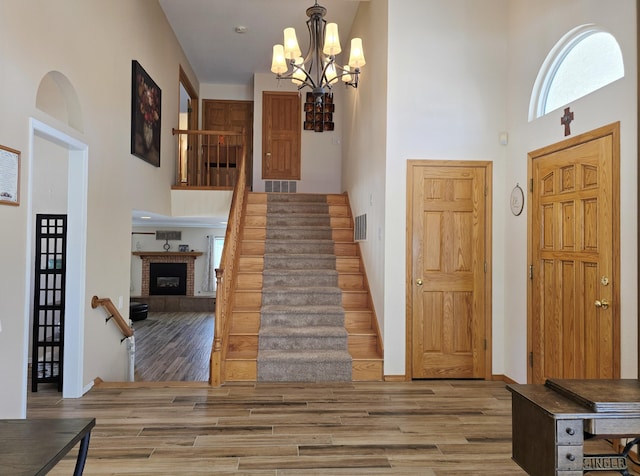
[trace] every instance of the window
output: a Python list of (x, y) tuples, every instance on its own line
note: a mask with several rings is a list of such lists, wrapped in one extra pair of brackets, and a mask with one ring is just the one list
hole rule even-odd
[(538, 75), (532, 96), (529, 118), (531, 120), (540, 117), (623, 77), (624, 67), (621, 50), (614, 36), (593, 25), (584, 25), (573, 30), (556, 44), (547, 57)]

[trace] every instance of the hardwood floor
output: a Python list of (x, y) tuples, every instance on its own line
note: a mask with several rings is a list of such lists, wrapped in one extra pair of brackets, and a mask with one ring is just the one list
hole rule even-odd
[[(404, 383), (294, 384), (230, 384), (217, 388), (194, 384), (178, 387), (165, 387), (150, 383), (148, 387), (101, 385), (78, 400), (62, 400), (57, 393), (43, 391), (29, 395), (28, 418), (53, 417), (95, 416), (98, 422), (92, 434), (85, 475), (125, 475), (252, 474), (275, 475), (302, 474), (390, 474), (451, 475), (470, 474), (498, 476), (524, 474), (511, 459), (511, 425), (510, 396), (503, 383), (478, 381), (417, 381)], [(49, 474), (62, 475), (71, 474), (74, 463), (74, 451)]]
[[(504, 383), (473, 380), (427, 380), (408, 382), (378, 382), (311, 384), (230, 383), (217, 388), (202, 382), (166, 382), (100, 383), (80, 399), (62, 399), (54, 385), (43, 385), (37, 393), (28, 392), (27, 418), (96, 417), (97, 423), (92, 433), (85, 472), (86, 476), (265, 475), (398, 475), (451, 476), (456, 475), (513, 476), (526, 474), (511, 459), (511, 396)], [(72, 474), (77, 453), (76, 447), (48, 474), (55, 476)], [(175, 316), (173, 338), (196, 344), (205, 333), (179, 331), (183, 316)], [(156, 320), (171, 318), (163, 313), (136, 327), (136, 336), (160, 327)], [(612, 451), (604, 441), (597, 441), (589, 453), (604, 453)], [(162, 358), (169, 363), (177, 351), (171, 348), (154, 359), (152, 367)], [(147, 342), (150, 347), (168, 346), (168, 342), (151, 338)], [(179, 370), (190, 367), (180, 363), (173, 374), (182, 380)], [(158, 334), (166, 340), (167, 330)], [(210, 336), (203, 340), (210, 346)]]
[(214, 315), (209, 313), (183, 312), (150, 312), (145, 320), (133, 322), (136, 342), (135, 381), (195, 381), (208, 382), (209, 376), (209, 363), (213, 339), (214, 323)]

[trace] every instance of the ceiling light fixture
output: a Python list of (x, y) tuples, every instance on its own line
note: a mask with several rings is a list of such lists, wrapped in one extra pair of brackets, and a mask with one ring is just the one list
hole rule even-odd
[(325, 7), (320, 6), (317, 2), (306, 10), (310, 42), (309, 50), (303, 59), (294, 28), (285, 28), (284, 33), (284, 44), (277, 44), (273, 46), (273, 54), (271, 71), (276, 74), (278, 79), (290, 79), (301, 88), (311, 87), (316, 103), (322, 103), (324, 95), (332, 88), (332, 84), (340, 79), (347, 85), (357, 87), (359, 79), (360, 68), (366, 64), (363, 52), (361, 38), (352, 38), (348, 65), (340, 66), (335, 62), (335, 58), (341, 51), (337, 23), (327, 23), (324, 17), (327, 11)]

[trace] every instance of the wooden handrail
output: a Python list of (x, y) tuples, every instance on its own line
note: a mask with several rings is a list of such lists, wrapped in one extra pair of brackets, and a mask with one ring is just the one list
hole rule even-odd
[(224, 361), (226, 355), (230, 330), (230, 316), (233, 305), (234, 294), (233, 292), (240, 253), (238, 252), (243, 213), (246, 205), (246, 198), (248, 194), (246, 171), (246, 151), (244, 137), (242, 137), (242, 156), (239, 164), (238, 177), (234, 188), (219, 268), (216, 269), (216, 279), (217, 285), (215, 307), (214, 339), (211, 356), (210, 369), (210, 385), (217, 385), (223, 384), (225, 379), (224, 370)]
[(176, 162), (176, 176), (175, 187), (209, 187), (215, 189), (232, 190), (236, 185), (240, 158), (246, 156), (245, 147), (245, 130), (238, 131), (178, 129), (173, 128), (172, 133), (179, 136), (178, 145), (178, 156)]
[(125, 320), (119, 312), (117, 308), (109, 298), (98, 298), (97, 296), (93, 296), (91, 301), (91, 305), (93, 309), (97, 308), (98, 306), (102, 306), (108, 311), (109, 315), (106, 319), (107, 323), (112, 317), (120, 330), (124, 337), (123, 340), (130, 337), (134, 335), (133, 329), (127, 324)]

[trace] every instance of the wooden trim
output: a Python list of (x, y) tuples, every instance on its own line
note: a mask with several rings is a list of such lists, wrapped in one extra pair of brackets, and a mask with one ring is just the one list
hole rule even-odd
[(404, 382), (410, 380), (408, 379), (407, 379), (406, 375), (384, 375), (383, 379), (384, 379), (385, 382)]
[(91, 301), (91, 305), (95, 310), (98, 306), (102, 306), (108, 311), (110, 315), (106, 320), (113, 318), (115, 323), (118, 327), (125, 338), (130, 337), (134, 335), (134, 331), (127, 323), (119, 312), (117, 308), (109, 298), (98, 298), (97, 296), (93, 296)]
[(164, 257), (168, 256), (175, 257), (198, 257), (204, 254), (201, 252), (170, 252), (166, 251), (164, 252), (156, 251), (158, 252), (150, 251), (135, 251), (131, 253), (133, 255), (142, 257), (146, 256), (157, 257), (161, 256)]
[[(620, 347), (620, 310), (621, 306), (620, 299), (620, 174), (620, 122), (618, 121), (593, 130), (535, 150), (528, 153), (528, 175), (527, 184), (530, 184), (533, 178), (533, 161), (537, 158), (560, 151), (610, 135), (612, 136), (612, 208), (613, 212), (612, 223), (613, 249), (612, 253), (613, 265), (613, 271), (612, 282), (614, 283), (612, 300), (614, 304), (612, 312), (614, 312), (614, 337), (613, 348), (618, 352), (614, 356), (613, 368), (614, 378), (620, 378), (620, 366), (621, 362)], [(529, 363), (529, 356), (533, 349), (533, 325), (532, 320), (533, 310), (532, 281), (528, 279), (527, 288), (527, 383), (532, 383), (533, 379), (532, 367)], [(527, 185), (527, 255), (529, 266), (533, 261), (533, 208), (531, 187)]]
[(413, 245), (413, 218), (412, 187), (415, 168), (424, 166), (443, 167), (472, 167), (485, 169), (485, 260), (487, 264), (485, 294), (484, 298), (485, 304), (485, 337), (487, 342), (485, 356), (485, 380), (492, 380), (492, 263), (492, 228), (493, 204), (492, 200), (493, 192), (492, 184), (493, 172), (493, 163), (489, 161), (419, 160), (407, 160), (407, 175), (406, 192), (407, 196), (406, 225), (406, 265), (405, 288), (406, 311), (405, 320), (406, 351), (405, 356), (405, 380), (411, 380), (412, 372), (412, 330), (411, 326), (413, 314), (413, 261), (412, 257)]

